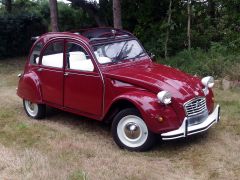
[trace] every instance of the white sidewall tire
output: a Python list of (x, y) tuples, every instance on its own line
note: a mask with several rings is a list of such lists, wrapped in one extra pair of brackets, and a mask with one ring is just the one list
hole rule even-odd
[(32, 102), (27, 100), (23, 100), (23, 104), (26, 114), (30, 117), (36, 119), (40, 119), (45, 117), (46, 111), (46, 106), (42, 104), (32, 103)]
[[(139, 117), (135, 115), (130, 115), (123, 117), (119, 122), (117, 128), (117, 134), (121, 142), (126, 146), (133, 148), (139, 147), (145, 143), (148, 137), (148, 129), (144, 121)], [(126, 126), (130, 123), (135, 123), (138, 127), (140, 132), (138, 137), (132, 139), (127, 136), (125, 132)]]
[[(155, 141), (155, 136), (148, 128), (137, 109), (133, 108), (126, 108), (128, 109), (121, 110), (114, 118), (112, 124), (112, 135), (115, 142), (120, 148), (122, 148), (126, 149), (130, 151), (144, 151), (148, 150), (154, 145)], [(127, 127), (127, 131), (124, 131), (125, 127)], [(132, 129), (132, 124), (134, 125)], [(134, 131), (132, 135), (132, 130)]]
[(27, 100), (25, 100), (24, 103), (27, 113), (32, 117), (36, 117), (38, 113), (39, 109), (37, 104), (35, 103), (33, 103)]

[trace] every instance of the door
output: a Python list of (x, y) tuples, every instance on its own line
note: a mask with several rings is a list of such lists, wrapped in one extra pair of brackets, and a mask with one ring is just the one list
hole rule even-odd
[(43, 51), (40, 63), (41, 64), (38, 70), (37, 69), (40, 78), (42, 94), (43, 100), (46, 102), (55, 104), (63, 107), (63, 56), (64, 44), (64, 40), (59, 40), (51, 42), (47, 45), (47, 46)]
[(102, 79), (98, 71), (94, 65), (93, 60), (90, 54), (83, 45), (77, 42), (66, 41), (66, 62), (64, 86), (64, 105), (65, 107), (80, 111), (83, 113), (85, 113), (97, 116), (101, 116), (102, 114), (103, 88), (103, 84)]

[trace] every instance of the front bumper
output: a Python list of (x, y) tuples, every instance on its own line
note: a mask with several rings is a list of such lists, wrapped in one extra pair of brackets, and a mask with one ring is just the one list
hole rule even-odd
[(171, 131), (164, 133), (161, 134), (162, 140), (169, 140), (176, 139), (199, 133), (205, 131), (210, 128), (213, 124), (218, 123), (220, 119), (220, 107), (221, 106), (217, 105), (213, 112), (201, 123), (196, 125), (190, 126), (188, 126), (188, 118), (186, 117), (183, 122), (179, 129)]

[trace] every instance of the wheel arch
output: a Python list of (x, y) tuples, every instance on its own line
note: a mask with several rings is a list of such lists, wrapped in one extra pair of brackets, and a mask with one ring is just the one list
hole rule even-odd
[(150, 92), (146, 91), (132, 91), (121, 95), (117, 97), (113, 100), (111, 105), (107, 108), (106, 114), (104, 118), (104, 121), (109, 122), (111, 122), (114, 116), (120, 111), (127, 108), (133, 108), (137, 109), (140, 114), (144, 120), (144, 121), (148, 120), (143, 118), (146, 117), (146, 111), (149, 105), (149, 101), (152, 101), (154, 96), (154, 94)]
[(106, 114), (104, 118), (104, 121), (108, 123), (111, 123), (115, 115), (122, 110), (128, 108), (134, 108), (138, 110), (139, 111), (135, 103), (133, 102), (129, 99), (122, 97), (117, 99), (112, 103), (108, 109)]
[(41, 91), (40, 82), (38, 77), (36, 73), (34, 72), (30, 72), (25, 74), (20, 78), (17, 91), (17, 95), (23, 99), (29, 100), (32, 102), (41, 104), (43, 103), (42, 99), (42, 95)]
[[(142, 118), (151, 132), (158, 134), (164, 131), (173, 129), (180, 124), (180, 121), (178, 121), (177, 115), (172, 105), (166, 106), (160, 103), (159, 102), (155, 94), (151, 92), (147, 91), (132, 91), (127, 93), (123, 94), (115, 99), (107, 111), (107, 115), (104, 120), (111, 123), (114, 117), (121, 109), (118, 109), (114, 111), (114, 107), (120, 107), (125, 108), (132, 107), (136, 108), (139, 112)], [(163, 118), (163, 120), (159, 121), (159, 118)], [(121, 106), (117, 105), (121, 104)], [(114, 105), (116, 106), (111, 106)]]

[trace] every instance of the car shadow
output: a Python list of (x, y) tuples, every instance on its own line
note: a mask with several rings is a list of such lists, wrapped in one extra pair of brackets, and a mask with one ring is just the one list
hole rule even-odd
[(47, 107), (46, 112), (46, 121), (56, 122), (57, 123), (67, 126), (71, 128), (77, 128), (86, 131), (92, 132), (100, 131), (104, 131), (105, 133), (110, 132), (111, 127), (110, 124), (104, 123), (96, 120), (81, 116), (71, 113), (54, 108), (50, 107)]

